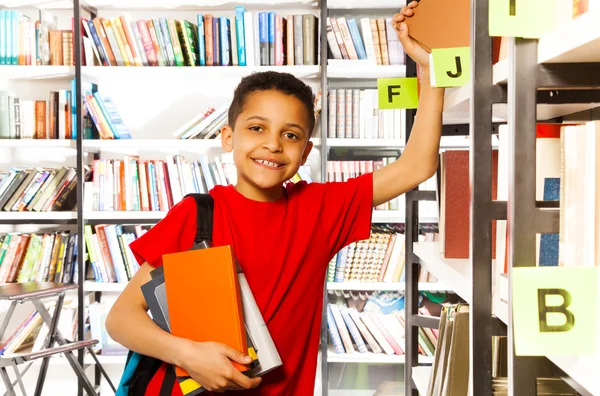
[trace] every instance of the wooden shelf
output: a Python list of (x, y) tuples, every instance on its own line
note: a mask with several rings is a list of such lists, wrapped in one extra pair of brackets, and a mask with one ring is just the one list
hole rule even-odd
[(188, 84), (201, 84), (208, 79), (215, 80), (228, 80), (237, 79), (259, 71), (265, 71), (270, 70), (290, 73), (301, 79), (316, 79), (320, 77), (320, 66), (317, 65), (313, 66), (268, 66), (246, 67), (242, 66), (188, 67), (130, 67), (82, 66), (82, 75), (89, 78), (101, 84), (102, 79), (108, 79), (112, 82), (118, 81), (145, 80), (179, 81)]
[(62, 212), (0, 212), (0, 223), (15, 222), (23, 223), (30, 222), (34, 223), (38, 222), (59, 221), (63, 222), (77, 219), (77, 212), (67, 211)]
[[(138, 9), (158, 11), (227, 11), (232, 12), (236, 5), (243, 5), (249, 10), (263, 10), (267, 8), (283, 9), (314, 8), (320, 3), (316, 0), (262, 0), (259, 2), (251, 0), (242, 0), (238, 1), (224, 0), (212, 0), (199, 2), (187, 0), (175, 0), (167, 3), (162, 0), (148, 0), (141, 2), (138, 0), (89, 0), (85, 2), (90, 6), (102, 10), (134, 10)], [(1, 5), (8, 8), (38, 8), (58, 10), (65, 9), (73, 9), (73, 0), (4, 0)]]
[(58, 139), (2, 139), (0, 142), (0, 148), (42, 148), (46, 149), (49, 148), (69, 148), (76, 149), (76, 140)]
[(125, 288), (126, 284), (122, 283), (94, 282), (96, 281), (85, 281), (84, 286), (84, 292), (121, 292)]
[(471, 261), (468, 259), (445, 259), (440, 252), (440, 247), (439, 242), (417, 242), (413, 244), (413, 251), (421, 260), (421, 264), (441, 282), (447, 286), (467, 302), (471, 304)]
[(129, 150), (133, 149), (142, 150), (168, 150), (173, 149), (191, 151), (196, 151), (200, 149), (217, 148), (221, 148), (221, 139), (194, 139), (186, 140), (174, 139), (130, 139), (108, 140), (85, 140), (83, 143), (84, 148), (88, 149), (111, 150)]
[[(566, 63), (585, 62), (600, 62), (600, 22), (600, 8), (596, 7), (596, 10), (591, 9), (586, 13), (574, 19), (559, 25), (556, 29), (540, 39), (538, 46), (538, 63), (553, 63), (562, 62)], [(591, 3), (590, 8), (595, 7)]]
[(327, 5), (329, 9), (351, 10), (358, 9), (379, 9), (390, 10), (390, 9), (399, 11), (406, 3), (406, 1), (382, 0), (365, 1), (357, 0), (328, 0)]
[[(342, 290), (365, 291), (405, 291), (405, 282), (362, 282), (352, 281), (350, 282), (327, 282), (327, 290)], [(424, 291), (446, 291), (451, 289), (440, 283), (436, 282), (421, 282), (419, 285), (419, 290)]]
[(94, 211), (90, 212), (85, 212), (84, 215), (86, 220), (95, 221), (101, 221), (109, 223), (118, 223), (124, 221), (144, 221), (157, 222), (164, 218), (167, 212), (165, 211)]
[(412, 379), (420, 395), (426, 395), (428, 387), (430, 376), (431, 376), (432, 368), (428, 366), (424, 366), (422, 367), (413, 367), (412, 372)]
[[(339, 354), (335, 352), (334, 348), (330, 345), (328, 348), (327, 359), (328, 363), (354, 363), (377, 364), (405, 364), (405, 355), (390, 355), (383, 353), (379, 353), (377, 354), (372, 352), (364, 353), (359, 352)], [(433, 357), (421, 356), (420, 354), (419, 359), (419, 363), (433, 363)]]
[(342, 148), (388, 148), (401, 149), (405, 147), (405, 143), (398, 139), (365, 139), (343, 138), (327, 138), (327, 146), (333, 148), (341, 147)]
[(330, 58), (327, 68), (327, 78), (344, 79), (372, 79), (383, 78), (406, 77), (406, 65), (380, 65), (372, 64), (368, 61), (364, 60), (331, 60)]
[[(19, 80), (60, 80), (69, 81), (75, 77), (75, 66), (22, 66), (14, 65), (8, 66), (4, 65), (0, 67), (0, 79)], [(8, 5), (10, 8), (10, 3)]]

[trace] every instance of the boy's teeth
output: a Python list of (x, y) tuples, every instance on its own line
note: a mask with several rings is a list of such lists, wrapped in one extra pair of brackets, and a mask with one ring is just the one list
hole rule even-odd
[(264, 160), (257, 160), (257, 162), (258, 162), (265, 165), (273, 167), (279, 167), (279, 165), (275, 163)]

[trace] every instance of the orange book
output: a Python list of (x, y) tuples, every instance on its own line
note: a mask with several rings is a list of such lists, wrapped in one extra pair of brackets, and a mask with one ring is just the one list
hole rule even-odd
[[(173, 335), (199, 342), (218, 342), (228, 345), (245, 354), (248, 350), (242, 307), (242, 301), (237, 272), (236, 262), (230, 246), (223, 246), (164, 255), (163, 260), (166, 289), (171, 331)], [(249, 370), (250, 366), (231, 362), (241, 371)], [(177, 367), (176, 376), (189, 376), (184, 369)]]

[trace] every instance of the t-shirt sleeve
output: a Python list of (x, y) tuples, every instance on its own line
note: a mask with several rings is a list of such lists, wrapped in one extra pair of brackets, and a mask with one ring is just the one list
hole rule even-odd
[(140, 265), (146, 261), (154, 267), (158, 267), (163, 264), (162, 257), (164, 255), (189, 250), (193, 245), (197, 228), (197, 220), (196, 203), (193, 197), (188, 197), (172, 207), (164, 218), (139, 238), (134, 241), (129, 245), (136, 259)]
[(324, 235), (331, 256), (350, 243), (360, 240), (368, 239), (370, 235), (373, 197), (373, 181), (372, 172), (343, 182), (332, 182), (324, 183), (319, 224)]

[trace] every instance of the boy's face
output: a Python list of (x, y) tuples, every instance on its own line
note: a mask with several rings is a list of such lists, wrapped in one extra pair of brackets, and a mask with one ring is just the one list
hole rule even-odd
[(222, 131), (222, 148), (228, 152), (233, 151), (234, 160), (238, 174), (238, 190), (255, 199), (266, 198), (277, 199), (281, 194), (281, 185), (295, 175), (301, 165), (305, 163), (312, 148), (312, 144), (309, 140), (309, 116), (302, 102), (294, 97), (275, 90), (256, 91), (246, 98), (245, 104), (235, 123), (234, 131), (227, 125)]

